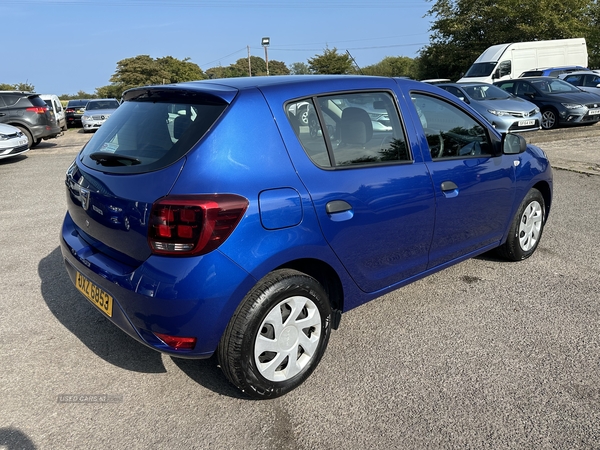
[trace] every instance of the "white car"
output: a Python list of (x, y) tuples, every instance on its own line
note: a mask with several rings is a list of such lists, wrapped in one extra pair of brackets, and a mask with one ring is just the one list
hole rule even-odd
[(28, 142), (28, 138), (24, 135), (20, 129), (10, 125), (0, 123), (0, 159), (16, 156), (24, 153), (29, 150)]
[(93, 99), (88, 101), (85, 111), (81, 119), (84, 133), (97, 130), (110, 116), (119, 106), (119, 102), (115, 99)]

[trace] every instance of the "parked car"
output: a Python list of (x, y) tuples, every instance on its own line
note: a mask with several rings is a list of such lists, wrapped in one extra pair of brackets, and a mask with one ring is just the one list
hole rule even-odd
[(60, 100), (57, 95), (51, 94), (41, 94), (40, 97), (47, 105), (53, 112), (58, 125), (63, 131), (67, 131), (67, 124), (65, 111)]
[(435, 84), (435, 85), (443, 83), (450, 83), (451, 81), (450, 79), (444, 78), (435, 78), (431, 79), (423, 79), (419, 81), (424, 82), (430, 84)]
[(84, 133), (94, 131), (98, 129), (110, 116), (119, 106), (119, 102), (115, 99), (93, 99), (88, 102), (86, 106), (85, 111), (81, 119)]
[(54, 138), (61, 134), (61, 130), (58, 125), (52, 112), (38, 94), (34, 93), (18, 91), (0, 91), (0, 123), (4, 123), (19, 128), (27, 138), (28, 144), (28, 148), (32, 148), (36, 146), (43, 140)]
[(561, 67), (554, 67), (534, 69), (529, 70), (522, 73), (518, 78), (539, 76), (559, 77), (560, 75), (569, 73), (577, 71), (587, 71), (591, 70), (581, 66), (563, 66)]
[[(327, 347), (331, 330), (339, 327), (342, 313), (411, 282), (494, 248), (505, 258), (515, 261), (531, 257), (539, 244), (552, 202), (552, 171), (544, 152), (516, 134), (501, 134), (470, 106), (433, 85), (396, 78), (349, 76), (277, 76), (210, 80), (130, 89), (123, 94), (124, 101), (75, 158), (66, 175), (67, 211), (59, 240), (67, 272), (78, 290), (107, 318), (143, 345), (175, 357), (208, 358), (216, 352), (222, 371), (233, 384), (254, 398), (275, 398), (299, 386), (315, 369)], [(319, 132), (313, 136), (307, 125), (298, 125), (295, 113), (304, 102), (316, 111)], [(389, 128), (373, 129), (370, 108), (387, 113)]]
[(592, 71), (579, 71), (561, 75), (560, 74), (559, 78), (585, 91), (591, 92), (596, 94), (600, 94), (600, 74)]
[(557, 78), (547, 77), (532, 77), (501, 81), (494, 84), (512, 94), (532, 102), (540, 108), (542, 115), (542, 129), (550, 129), (562, 126), (581, 124), (594, 124), (600, 120), (600, 96), (588, 92), (584, 92), (568, 83)]
[(90, 99), (76, 99), (74, 100), (69, 100), (65, 109), (67, 125), (69, 127), (77, 126), (77, 125), (81, 126), (81, 119), (84, 113), (86, 106)]
[(500, 132), (521, 132), (538, 130), (541, 126), (541, 115), (540, 110), (535, 104), (515, 96), (495, 86), (485, 83), (442, 83), (437, 86), (451, 93), (467, 103), (482, 115)]
[(25, 153), (29, 150), (27, 138), (19, 128), (6, 124), (0, 123), (0, 159), (12, 157)]

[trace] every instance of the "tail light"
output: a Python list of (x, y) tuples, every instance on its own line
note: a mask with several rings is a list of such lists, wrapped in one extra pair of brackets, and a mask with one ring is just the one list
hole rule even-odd
[(35, 107), (30, 107), (26, 108), (26, 111), (38, 113), (36, 114), (45, 114), (47, 110), (48, 112), (48, 108), (46, 105), (45, 107), (39, 106), (33, 106)]
[(243, 216), (248, 206), (248, 200), (243, 197), (231, 194), (217, 194), (213, 195), (179, 196), (165, 197), (154, 203), (149, 219), (148, 242), (154, 254), (169, 255), (192, 256), (205, 254), (219, 247), (231, 234)]

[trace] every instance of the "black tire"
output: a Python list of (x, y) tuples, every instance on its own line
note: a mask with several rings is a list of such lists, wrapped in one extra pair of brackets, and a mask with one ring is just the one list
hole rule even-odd
[(546, 218), (545, 209), (545, 203), (542, 194), (536, 189), (531, 189), (522, 202), (512, 222), (508, 237), (505, 243), (499, 247), (498, 251), (501, 256), (512, 261), (519, 261), (530, 257), (536, 250), (542, 236)]
[[(248, 293), (230, 321), (219, 344), (217, 355), (222, 371), (233, 384), (252, 398), (261, 399), (275, 398), (285, 394), (302, 384), (316, 368), (327, 347), (331, 329), (331, 310), (327, 296), (322, 286), (313, 278), (295, 270), (284, 269), (272, 272), (265, 277)], [(289, 355), (297, 359), (292, 366)]]
[(559, 123), (558, 122), (558, 116), (555, 110), (551, 108), (547, 108), (549, 109), (542, 110), (542, 119), (541, 124), (542, 128), (547, 130), (557, 128)]
[(21, 130), (21, 131), (26, 137), (28, 141), (28, 145), (27, 143), (29, 149), (33, 148), (36, 145), (33, 138), (31, 133), (25, 128), (21, 126), (15, 125), (15, 126)]
[(30, 147), (31, 148), (33, 148), (39, 145), (42, 141), (42, 140), (43, 139), (39, 138), (35, 140)]

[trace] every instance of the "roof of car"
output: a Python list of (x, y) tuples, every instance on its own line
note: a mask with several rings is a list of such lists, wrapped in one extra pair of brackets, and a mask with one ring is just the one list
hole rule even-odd
[(279, 76), (271, 76), (228, 78), (184, 82), (176, 84), (147, 86), (133, 88), (123, 93), (124, 101), (142, 97), (151, 91), (162, 91), (183, 89), (200, 92), (207, 88), (227, 101), (231, 101), (238, 91), (250, 89), (284, 86), (291, 89), (297, 87), (299, 91), (307, 91), (306, 86), (314, 86), (316, 91), (355, 89), (368, 89), (378, 85), (384, 87), (385, 83), (396, 82), (414, 89), (433, 89), (432, 85), (409, 79), (358, 75), (283, 75)]

